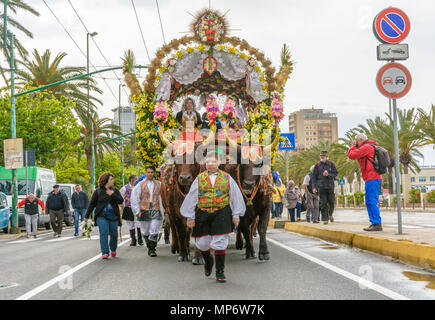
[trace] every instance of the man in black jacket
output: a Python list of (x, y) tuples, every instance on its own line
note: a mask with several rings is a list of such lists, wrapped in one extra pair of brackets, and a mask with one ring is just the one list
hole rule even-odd
[(53, 191), (49, 193), (48, 197), (46, 201), (46, 214), (50, 214), (50, 220), (54, 233), (54, 237), (60, 237), (62, 230), (62, 225), (64, 218), (64, 213), (69, 210), (69, 206), (68, 199), (65, 193), (60, 190), (59, 185), (53, 185)]
[(321, 151), (320, 157), (320, 161), (315, 165), (313, 172), (313, 193), (320, 196), (322, 220), (324, 224), (328, 224), (328, 218), (330, 222), (334, 222), (333, 215), (335, 199), (334, 190), (335, 186), (334, 181), (338, 174), (338, 172), (334, 162), (328, 160), (328, 151)]
[(75, 187), (75, 192), (72, 194), (71, 199), (71, 205), (74, 210), (74, 217), (75, 231), (74, 236), (78, 236), (79, 218), (81, 222), (85, 219), (84, 218), (89, 202), (88, 196), (85, 192), (81, 191), (81, 187), (78, 183)]

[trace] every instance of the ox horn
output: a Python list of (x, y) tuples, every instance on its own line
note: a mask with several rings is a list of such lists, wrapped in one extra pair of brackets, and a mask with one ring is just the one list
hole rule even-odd
[(158, 131), (161, 142), (166, 146), (164, 147), (167, 147), (172, 144), (171, 143), (164, 135), (163, 126), (159, 126)]
[(215, 124), (213, 125), (212, 125), (209, 131), (209, 134), (207, 138), (203, 142), (204, 145), (207, 146), (214, 143), (215, 141), (216, 129), (217, 129)]
[(271, 151), (271, 150), (275, 149), (278, 144), (279, 144), (280, 138), (280, 131), (279, 127), (278, 127), (276, 136), (274, 140), (271, 145), (266, 146), (264, 149), (264, 154), (266, 155), (270, 153)]

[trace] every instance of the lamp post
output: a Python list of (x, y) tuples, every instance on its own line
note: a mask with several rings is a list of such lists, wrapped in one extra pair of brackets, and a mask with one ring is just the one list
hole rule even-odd
[[(119, 86), (119, 97), (118, 116), (118, 122), (121, 133), (121, 135), (123, 134), (121, 126), (121, 87), (125, 86), (125, 85), (120, 83)], [(124, 172), (124, 149), (123, 138), (121, 141), (121, 157), (122, 175), (122, 183), (123, 187), (125, 185)]]
[[(87, 81), (87, 101), (88, 111), (91, 116), (91, 138), (92, 158), (92, 186), (94, 190), (95, 188), (95, 159), (94, 140), (94, 131), (93, 114), (91, 114), (90, 109), (90, 105), (89, 94), (90, 90), (89, 83), (89, 78)], [(93, 37), (97, 35), (99, 33), (95, 32), (92, 32), (94, 33), (87, 33), (87, 73), (89, 73), (89, 36)]]

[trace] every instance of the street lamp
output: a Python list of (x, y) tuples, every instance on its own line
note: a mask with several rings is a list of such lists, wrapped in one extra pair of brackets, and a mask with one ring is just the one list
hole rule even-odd
[[(95, 188), (95, 161), (94, 140), (94, 130), (93, 117), (90, 111), (89, 93), (90, 89), (89, 84), (89, 79), (88, 77), (87, 84), (87, 101), (88, 111), (91, 116), (91, 138), (92, 158), (92, 184), (94, 190)], [(89, 33), (88, 31), (87, 36), (87, 73), (89, 73), (89, 36), (93, 37), (97, 35), (98, 34), (97, 32)]]
[[(121, 126), (121, 87), (124, 87), (125, 85), (120, 83), (119, 86), (119, 97), (118, 116), (118, 121), (121, 134), (121, 135), (123, 134)], [(124, 175), (124, 151), (123, 138), (121, 141), (121, 157), (122, 175), (122, 184), (124, 187), (125, 182)]]

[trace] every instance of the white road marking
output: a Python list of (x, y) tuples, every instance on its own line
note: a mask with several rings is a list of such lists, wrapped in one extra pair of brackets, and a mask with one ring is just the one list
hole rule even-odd
[[(408, 229), (422, 229), (425, 227), (421, 226), (416, 226), (406, 225), (402, 225), (403, 228)], [(392, 227), (396, 228), (398, 227), (397, 223), (396, 225), (392, 224), (394, 225), (384, 225), (387, 227)]]
[(45, 240), (44, 242), (56, 242), (65, 241), (73, 238), (75, 237), (71, 236), (69, 237), (62, 237), (49, 240)]
[(270, 242), (285, 249), (298, 255), (338, 274), (356, 282), (361, 285), (378, 292), (392, 299), (397, 300), (411, 300), (404, 296), (390, 290), (372, 282), (368, 280), (353, 274), (330, 264), (314, 257), (298, 250), (290, 247), (272, 239), (266, 239)]
[(7, 243), (14, 244), (24, 243), (36, 241), (40, 240), (40, 238), (35, 238), (37, 239), (32, 238), (30, 239), (26, 239), (14, 241), (9, 242)]
[[(102, 258), (100, 253), (92, 258), (80, 264), (64, 273), (45, 283), (32, 290), (17, 298), (15, 299), (18, 300), (27, 300), (31, 298), (52, 286), (62, 280), (66, 278), (95, 261)], [(129, 239), (124, 241), (118, 245), (118, 248), (122, 246), (128, 242), (129, 241), (131, 241)]]

